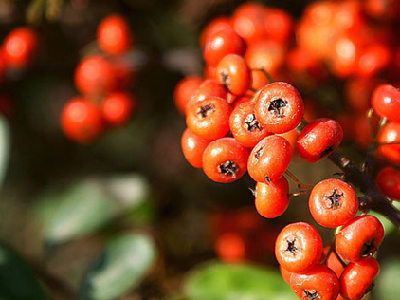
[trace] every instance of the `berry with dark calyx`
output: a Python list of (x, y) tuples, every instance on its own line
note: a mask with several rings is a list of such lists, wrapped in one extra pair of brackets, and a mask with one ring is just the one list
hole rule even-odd
[(329, 156), (339, 145), (343, 137), (343, 131), (339, 123), (330, 119), (322, 118), (324, 119), (318, 119), (306, 125), (301, 132), (297, 141), (297, 147), (300, 157), (305, 160), (311, 162), (315, 162)]
[(255, 180), (255, 181), (267, 183), (274, 181), (282, 177), (288, 166), (292, 157), (293, 152), (289, 142), (280, 136), (271, 135), (260, 141), (253, 149), (250, 154), (247, 166), (249, 176)]
[(358, 261), (364, 258), (372, 256), (376, 251), (382, 241), (384, 234), (384, 229), (380, 221), (375, 216), (360, 216), (355, 218), (343, 227), (336, 236), (336, 251), (343, 259), (350, 261)]
[(248, 156), (248, 150), (233, 138), (222, 138), (218, 140), (210, 142), (203, 154), (203, 169), (206, 175), (211, 179), (217, 182), (225, 183), (234, 181), (242, 177), (246, 171), (246, 164)]
[(134, 96), (128, 93), (124, 92), (113, 92), (105, 97), (102, 102), (100, 107), (103, 119), (110, 124), (116, 125), (121, 124), (127, 121), (130, 117), (135, 107), (135, 100)]
[(197, 76), (191, 76), (183, 79), (175, 86), (174, 95), (174, 99), (175, 105), (179, 112), (185, 115), (186, 113), (187, 107), (192, 97), (202, 83), (203, 82), (201, 78)]
[(312, 215), (317, 222), (321, 225), (330, 228), (341, 226), (352, 220), (356, 215), (358, 208), (358, 199), (354, 190), (350, 185), (345, 182), (338, 179), (331, 178), (320, 181), (312, 190), (309, 199), (309, 208)]
[(192, 132), (187, 128), (182, 135), (181, 140), (181, 145), (182, 151), (184, 155), (187, 160), (193, 167), (200, 168), (202, 167), (202, 159), (204, 151), (208, 145), (209, 141), (199, 137)]
[(261, 216), (268, 218), (272, 218), (277, 217), (282, 215), (288, 206), (289, 202), (288, 194), (289, 190), (288, 182), (285, 177), (281, 177), (281, 178), (267, 184), (262, 182), (257, 182), (255, 193), (255, 205), (258, 212)]
[(372, 106), (375, 112), (382, 118), (386, 118), (391, 121), (396, 122), (400, 122), (400, 114), (398, 113), (400, 110), (400, 90), (392, 85), (388, 84), (381, 84), (376, 87), (373, 92), (372, 99)]
[(389, 166), (385, 167), (379, 171), (376, 177), (376, 183), (379, 189), (387, 196), (394, 199), (400, 200), (400, 172), (393, 168)]
[(288, 271), (295, 272), (303, 272), (315, 266), (319, 261), (322, 251), (322, 241), (320, 236), (315, 228), (307, 223), (301, 222), (290, 224), (283, 228), (276, 241), (275, 248), (275, 254), (278, 261), (281, 266)]
[(268, 84), (262, 88), (257, 97), (255, 107), (255, 113), (257, 118), (266, 129), (268, 131), (274, 133), (284, 133), (297, 127), (303, 117), (304, 109), (303, 102), (297, 89), (289, 84), (281, 82), (277, 82)]

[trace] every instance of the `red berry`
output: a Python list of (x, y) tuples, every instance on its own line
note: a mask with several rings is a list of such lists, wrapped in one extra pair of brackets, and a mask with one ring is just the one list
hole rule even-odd
[(318, 119), (306, 125), (301, 132), (297, 141), (297, 147), (300, 157), (305, 160), (311, 162), (315, 162), (330, 155), (339, 145), (343, 137), (343, 131), (339, 123), (333, 120), (324, 118), (322, 119)]
[(234, 29), (248, 44), (259, 40), (264, 38), (265, 34), (264, 23), (264, 7), (262, 4), (249, 2), (242, 5), (236, 9), (232, 17), (232, 24)]
[(203, 154), (203, 169), (206, 175), (211, 179), (217, 182), (222, 182), (224, 183), (231, 182), (238, 179), (244, 175), (246, 171), (246, 164), (248, 156), (248, 150), (233, 138), (223, 138), (209, 143)]
[(330, 252), (327, 257), (326, 262), (326, 266), (333, 271), (334, 271), (338, 278), (339, 278), (344, 269), (344, 267), (338, 256), (335, 252)]
[(340, 293), (345, 299), (352, 300), (357, 300), (362, 298), (368, 291), (371, 287), (375, 278), (379, 271), (379, 265), (373, 257), (369, 257), (356, 262), (350, 263), (344, 270), (341, 275), (339, 279), (340, 285)]
[(289, 142), (280, 136), (272, 135), (265, 138), (254, 147), (249, 157), (247, 168), (250, 177), (257, 181), (266, 183), (277, 180), (283, 175), (287, 168), (292, 157), (292, 149)]
[(294, 272), (303, 272), (313, 267), (318, 263), (322, 253), (322, 240), (316, 229), (312, 226), (303, 222), (299, 222), (297, 223), (289, 224), (283, 228), (276, 241), (275, 248), (275, 255), (280, 265), (286, 270)]
[(181, 80), (176, 86), (174, 92), (174, 100), (176, 108), (183, 114), (185, 115), (186, 113), (187, 106), (190, 100), (197, 90), (202, 83), (202, 81), (200, 77), (196, 76), (191, 76), (193, 77), (187, 77)]
[(385, 117), (389, 120), (395, 122), (400, 122), (400, 114), (398, 113), (400, 110), (400, 90), (389, 84), (381, 84), (374, 89), (372, 97), (372, 106), (375, 112), (381, 117)]
[(191, 103), (204, 100), (207, 98), (212, 97), (217, 97), (225, 99), (227, 94), (226, 89), (223, 85), (218, 83), (217, 81), (210, 79), (209, 79), (202, 82), (192, 96), (190, 100), (187, 104), (186, 107), (188, 107)]
[(218, 237), (215, 246), (215, 251), (220, 258), (224, 261), (230, 263), (236, 263), (244, 260), (246, 255), (246, 244), (243, 236), (237, 233), (225, 233)]
[(288, 206), (289, 202), (288, 194), (289, 190), (289, 186), (287, 181), (285, 177), (281, 177), (281, 178), (273, 182), (266, 184), (261, 182), (257, 182), (255, 194), (255, 205), (258, 212), (261, 216), (268, 218), (272, 218), (277, 217), (282, 215)]
[(284, 10), (280, 9), (267, 8), (264, 12), (264, 24), (267, 37), (280, 42), (287, 42), (293, 33), (294, 21), (292, 17)]
[(8, 65), (16, 67), (23, 67), (29, 64), (36, 53), (39, 45), (38, 36), (36, 32), (32, 29), (23, 27), (14, 29), (10, 32), (4, 42), (4, 51), (5, 59)]
[(181, 147), (184, 155), (187, 160), (193, 167), (200, 168), (202, 167), (202, 159), (204, 151), (208, 145), (209, 141), (199, 137), (192, 132), (188, 129), (186, 129), (183, 134), (181, 140)]
[(350, 185), (345, 182), (338, 179), (332, 179), (321, 180), (312, 190), (309, 199), (309, 208), (312, 215), (317, 222), (321, 225), (330, 228), (341, 226), (352, 220), (356, 215), (358, 208), (358, 199), (354, 190)]
[(336, 236), (336, 252), (348, 261), (357, 261), (363, 258), (368, 257), (374, 254), (382, 241), (384, 234), (384, 230), (380, 221), (375, 216), (359, 216), (354, 219), (345, 225)]
[(363, 50), (358, 62), (358, 75), (366, 77), (372, 77), (381, 71), (389, 66), (391, 58), (391, 50), (387, 45), (375, 44), (377, 45), (372, 45)]
[(255, 107), (255, 113), (257, 118), (267, 131), (274, 133), (284, 133), (297, 127), (303, 116), (304, 109), (301, 97), (297, 89), (289, 84), (281, 82), (276, 82), (264, 86), (260, 91), (257, 97)]
[(101, 115), (98, 107), (93, 103), (88, 101), (81, 98), (74, 98), (65, 104), (62, 115), (62, 125), (65, 135), (71, 139), (78, 142), (84, 143), (88, 143), (92, 141), (97, 138), (100, 134), (102, 130), (102, 126)]
[(285, 269), (281, 266), (280, 265), (280, 269), (283, 280), (288, 284), (290, 284), (291, 274), (292, 276), (293, 272), (291, 272)]
[(391, 198), (398, 199), (400, 199), (400, 174), (398, 171), (391, 167), (385, 167), (379, 171), (376, 177), (376, 183), (380, 190), (387, 196)]
[(126, 20), (121, 16), (116, 14), (108, 16), (102, 20), (98, 28), (97, 35), (98, 42), (101, 49), (105, 52), (112, 54), (120, 54), (125, 52), (131, 47), (133, 40), (132, 34), (130, 30)]
[(220, 16), (212, 20), (202, 31), (200, 35), (200, 38), (199, 43), (202, 48), (204, 47), (207, 40), (209, 36), (222, 29), (228, 28), (228, 29), (232, 30), (231, 22), (229, 18), (224, 16)]
[[(378, 142), (382, 143), (393, 142), (400, 142), (400, 123), (392, 122), (388, 122), (383, 128), (380, 132), (378, 136)], [(378, 148), (378, 153), (390, 162), (395, 164), (400, 165), (400, 144), (394, 144), (390, 145), (383, 145)]]
[(127, 121), (131, 115), (134, 109), (135, 105), (135, 100), (134, 96), (128, 93), (124, 92), (115, 92), (106, 96), (106, 97), (102, 102), (100, 107), (103, 119), (110, 124), (116, 125), (121, 124)]

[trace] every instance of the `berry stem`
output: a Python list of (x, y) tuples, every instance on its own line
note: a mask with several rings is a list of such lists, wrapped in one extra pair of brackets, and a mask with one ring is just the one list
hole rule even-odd
[(300, 189), (310, 190), (314, 187), (313, 186), (304, 184), (292, 173), (287, 169), (285, 172), (286, 175), (297, 184)]
[(254, 69), (257, 70), (262, 71), (264, 75), (269, 82), (270, 83), (271, 83), (275, 82), (272, 77), (264, 68), (259, 68), (261, 69)]

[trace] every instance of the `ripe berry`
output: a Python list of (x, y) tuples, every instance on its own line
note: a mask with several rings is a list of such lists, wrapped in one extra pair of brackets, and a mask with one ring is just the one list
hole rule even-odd
[(105, 121), (110, 124), (116, 125), (121, 124), (127, 121), (131, 115), (134, 109), (135, 105), (135, 98), (131, 94), (124, 92), (115, 92), (106, 96), (102, 102), (100, 107), (102, 116)]
[(200, 35), (199, 43), (202, 48), (204, 48), (206, 42), (209, 36), (222, 29), (228, 28), (228, 29), (232, 30), (233, 28), (232, 29), (230, 18), (224, 16), (220, 16), (212, 20), (202, 31)]
[[(218, 82), (226, 87), (227, 91), (234, 96), (240, 96), (245, 94), (249, 87), (251, 82), (250, 72), (243, 57), (235, 54), (229, 54), (221, 60), (217, 66), (216, 71)], [(236, 97), (232, 97), (234, 101)], [(232, 103), (229, 100), (228, 103)]]
[(291, 272), (285, 269), (281, 266), (280, 267), (280, 271), (283, 279), (289, 286), (290, 282), (291, 276), (293, 272)]
[(275, 254), (278, 261), (281, 266), (288, 271), (295, 272), (303, 272), (315, 266), (319, 261), (322, 251), (322, 240), (316, 229), (312, 226), (303, 222), (299, 222), (297, 223), (293, 223), (288, 225), (283, 228), (276, 241), (275, 248)]
[(313, 300), (317, 299), (326, 300), (335, 300), (338, 295), (339, 291), (339, 282), (337, 277), (335, 273), (324, 265), (317, 265), (309, 270), (305, 272), (299, 273), (293, 273), (290, 277), (290, 285), (295, 294), (302, 300)]
[(183, 134), (181, 140), (181, 147), (184, 155), (187, 160), (193, 167), (200, 168), (202, 167), (202, 159), (204, 151), (208, 145), (209, 141), (199, 137), (192, 132), (188, 129), (186, 129)]
[(229, 121), (229, 126), (232, 134), (234, 138), (242, 144), (247, 147), (253, 147), (260, 141), (264, 138), (270, 134), (264, 129), (264, 128), (258, 121), (255, 116), (254, 109), (254, 103), (249, 102), (245, 102), (235, 106), (230, 116)]
[(335, 272), (336, 276), (339, 278), (342, 273), (344, 269), (344, 267), (339, 258), (337, 254), (333, 251), (328, 254), (326, 261), (326, 266), (330, 269)]
[(393, 168), (388, 166), (384, 168), (379, 171), (376, 177), (376, 183), (380, 190), (387, 196), (391, 198), (398, 199), (400, 199), (400, 173), (396, 170)]
[(191, 104), (189, 103), (205, 100), (206, 98), (213, 97), (217, 97), (225, 99), (226, 97), (226, 88), (221, 84), (214, 80), (209, 79), (202, 82), (194, 93), (189, 102), (187, 103), (186, 107), (187, 107)]
[(236, 9), (232, 17), (232, 25), (235, 31), (249, 44), (264, 38), (265, 33), (264, 22), (264, 6), (261, 4), (249, 2), (242, 5)]
[(379, 265), (373, 257), (369, 257), (358, 261), (350, 263), (344, 270), (341, 275), (339, 279), (340, 285), (340, 293), (345, 299), (352, 300), (357, 300), (362, 298), (369, 290), (372, 286), (374, 279), (379, 271)]
[(339, 145), (343, 137), (343, 131), (339, 123), (333, 120), (322, 118), (324, 119), (318, 119), (306, 125), (301, 132), (298, 139), (297, 143), (297, 147), (300, 157), (305, 160), (311, 162), (315, 162), (330, 155)]
[(122, 16), (114, 14), (107, 17), (103, 19), (98, 28), (97, 35), (98, 42), (101, 49), (105, 52), (111, 54), (120, 54), (125, 52), (131, 47), (133, 40), (132, 34), (130, 30), (126, 20)]
[(383, 226), (377, 218), (373, 216), (359, 216), (354, 219), (345, 225), (336, 236), (336, 252), (345, 259), (351, 261), (356, 261), (373, 255), (382, 241), (384, 234)]
[(268, 8), (264, 10), (264, 25), (267, 37), (277, 41), (283, 43), (287, 42), (293, 33), (294, 21), (293, 19), (285, 10), (279, 9)]
[(23, 67), (29, 64), (36, 53), (39, 45), (38, 36), (36, 32), (33, 29), (21, 27), (23, 28), (17, 28), (11, 31), (8, 35), (4, 42), (4, 51), (5, 59), (8, 65), (16, 67)]
[(220, 61), (224, 57), (228, 54), (234, 54), (243, 55), (245, 51), (245, 44), (243, 40), (235, 33), (233, 29), (227, 28), (223, 28), (209, 35), (205, 43), (204, 50), (204, 57), (207, 64), (213, 66), (217, 66)]
[(309, 199), (309, 208), (312, 215), (317, 222), (321, 225), (330, 228), (341, 226), (352, 220), (356, 215), (358, 208), (358, 199), (354, 190), (350, 185), (343, 181), (331, 178), (332, 179), (321, 180), (312, 190)]
[(97, 138), (100, 134), (102, 130), (102, 124), (101, 115), (98, 107), (93, 103), (88, 101), (81, 98), (74, 98), (65, 104), (62, 115), (62, 125), (65, 135), (71, 139), (78, 142), (84, 143), (88, 143), (92, 141)]
[(220, 258), (225, 262), (230, 263), (236, 263), (244, 260), (246, 256), (246, 245), (245, 240), (243, 236), (237, 233), (225, 233), (218, 237), (215, 246), (215, 251)]
[(217, 182), (222, 182), (224, 183), (231, 182), (238, 179), (244, 175), (246, 171), (246, 164), (248, 156), (248, 150), (233, 138), (223, 138), (209, 143), (203, 154), (203, 169), (206, 175), (211, 179)]
[(274, 133), (283, 133), (293, 129), (299, 124), (303, 116), (304, 109), (302, 100), (299, 93), (296, 88), (289, 84), (281, 82), (276, 82), (267, 85), (262, 88), (257, 97), (255, 107), (255, 113), (257, 118), (266, 129), (268, 131)]
[(389, 66), (391, 59), (391, 49), (387, 45), (375, 44), (377, 45), (372, 45), (363, 50), (360, 57), (358, 61), (358, 67), (357, 72), (360, 76), (367, 77), (372, 77)]
[(270, 181), (274, 181), (280, 178), (286, 170), (292, 157), (292, 149), (288, 141), (279, 136), (272, 135), (265, 138), (254, 147), (249, 157), (247, 166), (249, 175), (250, 177), (259, 182), (269, 183)]
[(381, 117), (385, 117), (389, 120), (395, 122), (400, 122), (400, 114), (398, 113), (400, 110), (400, 90), (393, 86), (389, 84), (381, 84), (374, 89), (372, 97), (372, 106), (375, 112)]
[(115, 87), (117, 83), (115, 76), (114, 71), (110, 63), (104, 58), (98, 55), (92, 55), (83, 59), (76, 69), (75, 72), (75, 84), (78, 90), (84, 94), (100, 94), (112, 91)]
[(289, 188), (288, 182), (285, 177), (281, 177), (281, 178), (273, 182), (266, 184), (261, 182), (257, 182), (255, 194), (255, 205), (258, 212), (261, 216), (268, 218), (272, 218), (277, 217), (282, 215), (288, 206), (289, 202), (288, 194)]
[[(389, 142), (400, 142), (400, 123), (392, 122), (388, 122), (383, 128), (380, 132), (378, 136), (378, 142), (382, 143)], [(395, 164), (400, 165), (400, 144), (393, 144), (391, 145), (383, 145), (378, 148), (378, 153), (386, 159), (391, 162)]]
[(229, 130), (229, 116), (232, 110), (226, 100), (218, 97), (211, 97), (204, 100), (190, 103), (187, 112), (186, 122), (189, 129), (198, 136), (208, 140), (215, 140), (224, 137)]
[(190, 100), (197, 90), (201, 84), (202, 82), (201, 78), (197, 76), (190, 76), (192, 77), (187, 77), (181, 80), (176, 86), (174, 92), (174, 99), (175, 105), (179, 112), (180, 112), (185, 115), (186, 113), (187, 106)]

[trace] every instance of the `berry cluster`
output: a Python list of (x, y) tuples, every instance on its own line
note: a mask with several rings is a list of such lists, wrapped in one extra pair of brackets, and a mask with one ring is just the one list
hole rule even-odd
[(65, 135), (69, 138), (77, 142), (84, 143), (88, 143), (96, 139), (104, 130), (107, 126), (116, 126), (124, 123), (129, 119), (135, 107), (135, 97), (126, 90), (128, 85), (132, 82), (134, 70), (130, 59), (127, 52), (132, 49), (133, 41), (133, 36), (126, 20), (122, 17), (118, 15), (110, 15), (103, 19), (98, 28), (97, 33), (97, 42), (100, 48), (101, 52), (88, 55), (80, 62), (76, 69), (74, 78), (76, 87), (82, 95), (74, 98), (70, 100), (65, 104), (62, 115), (62, 125)]

